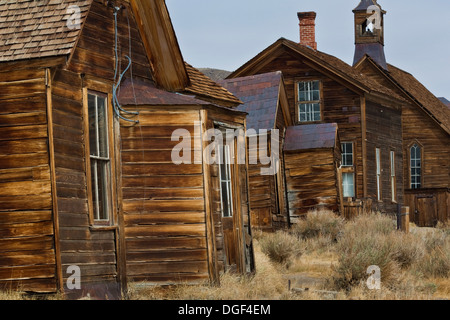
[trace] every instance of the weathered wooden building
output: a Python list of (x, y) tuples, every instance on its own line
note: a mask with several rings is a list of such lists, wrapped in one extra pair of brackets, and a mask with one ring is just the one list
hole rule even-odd
[(384, 27), (376, 30), (372, 33), (364, 33), (359, 26), (368, 18), (367, 8), (371, 5), (377, 5), (380, 9), (380, 25), (384, 26), (384, 19), (385, 11), (374, 1), (362, 1), (354, 11), (355, 17), (356, 42), (354, 68), (366, 76), (398, 94), (404, 99), (402, 115), (403, 157), (403, 182), (405, 191), (404, 204), (410, 207), (410, 220), (421, 226), (435, 226), (438, 221), (450, 220), (450, 110), (422, 84), (411, 74), (386, 62), (384, 54)]
[(342, 160), (343, 208), (357, 208), (360, 204), (366, 208), (388, 212), (396, 212), (398, 203), (403, 202), (402, 139), (401, 112), (404, 99), (390, 89), (368, 78), (340, 59), (315, 49), (316, 44), (314, 35), (315, 13), (299, 13), (300, 23), (300, 31), (302, 42), (298, 43), (282, 38), (278, 40), (231, 74), (228, 78), (233, 78), (277, 71), (283, 72), (293, 125), (304, 125), (326, 123), (337, 123), (341, 146)]
[(287, 128), (285, 143), (283, 148), (285, 163), (285, 173), (286, 179), (288, 204), (290, 212), (290, 222), (294, 223), (300, 218), (310, 211), (316, 209), (325, 209), (333, 211), (337, 213), (344, 211), (343, 206), (341, 175), (340, 164), (341, 166), (341, 150), (337, 124), (333, 123), (325, 123), (296, 126), (291, 126)]
[[(219, 83), (225, 87), (244, 103), (236, 109), (247, 113), (247, 129), (249, 164), (249, 189), (252, 226), (264, 230), (273, 230), (288, 227), (287, 201), (285, 189), (283, 148), (286, 128), (292, 124), (283, 78), (281, 72), (273, 72), (265, 74), (219, 81)], [(273, 130), (277, 130), (276, 135), (273, 135)], [(271, 145), (276, 142), (276, 146)]]
[[(227, 155), (241, 142), (238, 134), (229, 144), (217, 147), (217, 153), (226, 154), (225, 161), (214, 163), (209, 160), (203, 135), (208, 129), (245, 129), (245, 113), (232, 109), (241, 103), (238, 98), (184, 63), (164, 0), (146, 1), (49, 1), (25, 1), (0, 2), (0, 98), (2, 105), (0, 118), (0, 288), (39, 292), (64, 291), (70, 298), (88, 293), (101, 298), (119, 296), (128, 281), (171, 282), (202, 280), (218, 281), (218, 274), (227, 268), (245, 272), (254, 270), (248, 200), (247, 166)], [(173, 141), (172, 135), (178, 128), (183, 134), (183, 156), (190, 155), (192, 162), (179, 164), (172, 158), (181, 138)], [(81, 288), (73, 287), (79, 280)]]

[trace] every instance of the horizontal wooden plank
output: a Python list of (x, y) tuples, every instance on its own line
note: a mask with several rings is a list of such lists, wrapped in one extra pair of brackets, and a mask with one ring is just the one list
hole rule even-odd
[(0, 114), (0, 127), (24, 126), (29, 125), (38, 125), (47, 123), (47, 118), (45, 112), (33, 112), (31, 113), (24, 113), (4, 114)]
[[(125, 228), (125, 237), (128, 238), (154, 236), (164, 237), (179, 236), (201, 236), (205, 235), (205, 231), (206, 227), (205, 224), (174, 224), (172, 225), (159, 225), (137, 226), (129, 226)], [(159, 241), (163, 242), (164, 238)]]
[(42, 138), (40, 139), (35, 139), (13, 140), (12, 141), (4, 140), (0, 141), (0, 154), (4, 155), (13, 154), (23, 154), (43, 152), (47, 152), (48, 148), (47, 143), (47, 139)]
[(48, 278), (52, 278), (56, 276), (56, 272), (55, 265), (40, 265), (36, 266), (16, 266), (0, 267), (0, 281), (11, 280), (22, 280), (33, 279)]
[(207, 260), (207, 251), (204, 249), (198, 249), (196, 250), (158, 250), (146, 251), (132, 252), (128, 251), (126, 255), (126, 259), (128, 263), (148, 262), (152, 262), (183, 261), (203, 261)]
[(28, 251), (20, 252), (11, 252), (3, 253), (0, 257), (0, 266), (13, 266), (32, 265), (55, 264), (55, 253), (52, 249), (47, 251), (42, 251), (26, 252)]
[(197, 174), (202, 174), (203, 170), (202, 165), (198, 164), (186, 164), (176, 165), (172, 163), (154, 164), (149, 163), (147, 164), (138, 164), (140, 163), (132, 164), (127, 163), (122, 165), (122, 174), (126, 176), (131, 176), (154, 175), (171, 175), (184, 174), (188, 175)]
[(155, 176), (129, 177), (127, 176), (123, 177), (122, 186), (126, 188), (130, 187), (135, 188), (159, 187), (174, 188), (188, 188), (203, 187), (203, 177), (200, 175), (193, 175), (191, 176)]
[(12, 82), (24, 80), (35, 80), (44, 81), (45, 79), (45, 69), (22, 69), (20, 70), (16, 70), (5, 72), (1, 72), (0, 75), (0, 81), (3, 82)]
[(171, 200), (180, 199), (184, 199), (193, 198), (200, 199), (204, 197), (204, 192), (203, 188), (123, 188), (122, 191), (123, 199), (148, 199), (161, 200), (166, 199), (167, 201)]
[(0, 197), (0, 211), (5, 210), (5, 211), (22, 210), (45, 210), (52, 209), (52, 200), (50, 194), (42, 194), (40, 195), (16, 196)]
[(54, 239), (52, 235), (44, 236), (39, 235), (37, 236), (24, 237), (16, 238), (0, 239), (0, 252), (13, 251), (43, 251), (50, 250), (54, 248)]
[(30, 80), (25, 80), (10, 82), (0, 82), (0, 99), (4, 99), (16, 97), (21, 96), (26, 97), (35, 95), (41, 93), (45, 92), (46, 88), (45, 83), (45, 79), (32, 79)]
[(183, 249), (195, 249), (206, 248), (206, 239), (204, 235), (200, 237), (165, 237), (163, 240), (159, 237), (152, 237), (134, 238), (130, 238), (126, 239), (127, 250), (135, 252), (138, 251), (145, 251), (154, 249), (158, 250), (162, 250)]
[(0, 212), (0, 228), (3, 228), (2, 225), (11, 224), (18, 224), (38, 222), (47, 221), (52, 221), (52, 211), (15, 211), (13, 212)]
[(82, 253), (78, 252), (75, 254), (72, 252), (66, 253), (68, 252), (61, 252), (61, 263), (64, 264), (75, 265), (98, 264), (110, 264), (114, 265), (116, 262), (116, 256), (115, 249), (111, 251), (84, 252)]
[(31, 125), (29, 126), (7, 127), (0, 127), (0, 140), (19, 140), (26, 139), (41, 138), (45, 138), (48, 136), (47, 129), (47, 125)]
[(23, 279), (11, 281), (0, 281), (0, 288), (4, 288), (10, 290), (19, 290), (22, 292), (48, 293), (56, 293), (57, 289), (56, 278), (52, 277), (53, 278), (37, 279)]
[(182, 274), (189, 273), (196, 273), (194, 274), (204, 273), (208, 271), (207, 261), (185, 261), (181, 262), (175, 261), (171, 261), (169, 262), (141, 263), (127, 263), (127, 272), (129, 276), (141, 275), (150, 274), (158, 274), (162, 275), (170, 273)]
[(31, 180), (35, 181), (42, 180), (46, 180), (46, 181), (50, 180), (50, 176), (49, 167), (46, 165), (37, 167), (21, 168), (4, 169), (0, 169), (0, 183), (12, 181), (22, 181)]
[(34, 153), (30, 154), (22, 154), (4, 155), (0, 155), (0, 169), (18, 168), (31, 167), (36, 167), (38, 166), (47, 165), (49, 160), (48, 153)]
[(33, 195), (48, 194), (51, 192), (51, 188), (50, 181), (21, 181), (19, 182), (14, 182), (0, 183), (0, 197), (9, 196), (18, 196)]
[(172, 200), (168, 201), (164, 200), (123, 200), (123, 210), (125, 213), (140, 212), (147, 212), (151, 211), (162, 212), (173, 212), (177, 211), (179, 212), (200, 211), (204, 210), (205, 204), (203, 199), (187, 200)]
[(60, 242), (60, 248), (61, 252), (70, 252), (74, 253), (85, 252), (89, 252), (94, 253), (100, 251), (110, 251), (115, 250), (115, 242), (112, 236), (111, 239), (105, 239), (101, 240), (97, 239), (81, 240), (73, 239), (65, 239)]
[(0, 224), (0, 237), (5, 238), (25, 237), (30, 236), (34, 236), (53, 235), (53, 221), (40, 221), (38, 222), (27, 223), (7, 224)]
[(171, 124), (165, 126), (159, 127), (151, 126), (153, 127), (135, 125), (126, 127), (127, 126), (121, 126), (120, 130), (122, 139), (126, 139), (141, 138), (145, 139), (148, 138), (152, 139), (155, 138), (171, 138), (173, 133), (174, 132), (179, 129), (183, 129), (188, 131), (192, 137), (195, 133), (194, 126), (182, 126)]
[(25, 98), (14, 98), (0, 101), (2, 106), (0, 109), (0, 114), (22, 113), (35, 112), (46, 112), (46, 94), (42, 93), (37, 95)]
[(174, 213), (157, 213), (149, 214), (151, 213), (135, 214), (125, 214), (124, 216), (125, 226), (138, 225), (161, 224), (182, 223), (205, 223), (205, 212), (188, 212), (184, 213), (176, 212)]

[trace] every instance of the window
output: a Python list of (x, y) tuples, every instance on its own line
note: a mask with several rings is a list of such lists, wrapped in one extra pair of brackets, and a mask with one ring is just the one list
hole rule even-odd
[(221, 202), (222, 214), (223, 217), (232, 217), (233, 215), (232, 185), (231, 172), (231, 168), (230, 145), (224, 145), (219, 148), (220, 156), (219, 154), (220, 163), (219, 167), (220, 185)]
[(391, 178), (391, 198), (392, 202), (396, 202), (396, 177), (395, 158), (395, 152), (393, 151), (390, 152), (390, 156)]
[(422, 166), (421, 157), (421, 148), (419, 145), (415, 144), (410, 148), (410, 179), (411, 189), (417, 189), (421, 188), (421, 170)]
[(381, 195), (381, 153), (379, 148), (376, 148), (376, 176), (377, 194), (377, 200), (380, 201), (382, 200)]
[(343, 184), (343, 197), (355, 197), (354, 177), (354, 173), (350, 172), (347, 172), (342, 174)]
[(101, 222), (108, 222), (110, 217), (111, 201), (111, 187), (110, 189), (111, 176), (108, 133), (107, 98), (100, 95), (88, 93), (88, 122), (89, 128), (88, 132), (89, 138), (89, 149), (91, 180), (91, 186), (93, 214), (94, 221)]
[(342, 160), (342, 166), (345, 167), (352, 167), (353, 165), (353, 143), (351, 142), (345, 142), (341, 144)]
[(321, 121), (320, 95), (320, 81), (308, 81), (304, 82), (298, 82), (298, 122), (308, 122)]

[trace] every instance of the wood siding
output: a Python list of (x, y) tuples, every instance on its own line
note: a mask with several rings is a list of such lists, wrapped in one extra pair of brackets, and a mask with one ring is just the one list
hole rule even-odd
[[(372, 102), (367, 102), (366, 106), (367, 124), (367, 196), (372, 199), (372, 209), (390, 213), (393, 214), (397, 212), (397, 203), (403, 203), (403, 175), (402, 166), (403, 162), (402, 143), (401, 110), (391, 109)], [(377, 201), (377, 186), (376, 163), (376, 148), (380, 148), (381, 160), (381, 201)], [(391, 173), (390, 154), (391, 150), (395, 152), (396, 196), (397, 200), (392, 203)]]
[(284, 156), (285, 160), (285, 169), (287, 189), (291, 222), (294, 223), (300, 218), (305, 216), (308, 211), (316, 209), (323, 208), (339, 212), (340, 197), (337, 183), (338, 179), (337, 174), (337, 161), (335, 153), (333, 149), (311, 149), (303, 152), (285, 152)]
[[(129, 281), (172, 282), (202, 280), (208, 279), (207, 245), (203, 172), (202, 163), (195, 164), (193, 159), (202, 159), (201, 139), (195, 132), (201, 132), (201, 126), (194, 127), (194, 121), (200, 122), (199, 110), (188, 110), (170, 111), (163, 108), (149, 107), (139, 112), (139, 125), (131, 125), (122, 122), (121, 128), (122, 186), (124, 226), (125, 230), (127, 274)], [(193, 149), (191, 155), (192, 164), (174, 164), (171, 157), (173, 148), (181, 142), (171, 140), (172, 133), (178, 129), (184, 129), (191, 134)]]
[(55, 292), (57, 287), (56, 276), (56, 267), (50, 165), (48, 143), (46, 82), (46, 69), (23, 69), (0, 74), (0, 101), (1, 105), (0, 118), (0, 289), (9, 290), (19, 288), (26, 291), (47, 292)]

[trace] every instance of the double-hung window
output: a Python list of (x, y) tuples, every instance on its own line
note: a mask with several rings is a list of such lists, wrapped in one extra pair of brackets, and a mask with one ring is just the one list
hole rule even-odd
[(422, 161), (422, 152), (421, 148), (418, 144), (414, 144), (410, 149), (410, 185), (411, 189), (417, 189), (421, 188), (421, 183)]
[(392, 202), (396, 202), (396, 177), (395, 158), (395, 153), (396, 152), (392, 151), (390, 153), (390, 163), (391, 189), (391, 200)]
[(298, 82), (298, 86), (297, 90), (298, 96), (297, 106), (298, 110), (298, 122), (310, 122), (321, 121), (321, 106), (320, 81), (316, 80), (312, 81), (308, 81)]
[(342, 142), (341, 145), (341, 154), (342, 160), (341, 158), (342, 172), (343, 196), (347, 198), (350, 197), (355, 197), (355, 186), (354, 179), (355, 181), (354, 166), (354, 144), (351, 142)]
[(381, 150), (378, 148), (376, 148), (376, 177), (377, 195), (377, 200), (380, 201), (382, 200), (381, 188), (382, 184), (381, 179)]
[(93, 218), (96, 223), (106, 223), (110, 221), (111, 201), (111, 162), (109, 148), (108, 125), (108, 118), (107, 97), (102, 95), (88, 92), (88, 123), (89, 129), (88, 133), (89, 137), (89, 157), (91, 178), (90, 189), (91, 187)]
[(225, 217), (233, 217), (233, 209), (232, 186), (231, 161), (230, 149), (229, 145), (225, 144), (219, 148), (220, 155), (219, 158), (220, 163), (219, 166), (220, 188), (222, 216)]

